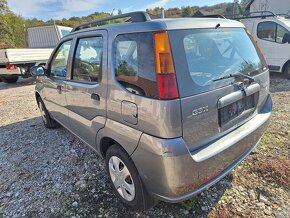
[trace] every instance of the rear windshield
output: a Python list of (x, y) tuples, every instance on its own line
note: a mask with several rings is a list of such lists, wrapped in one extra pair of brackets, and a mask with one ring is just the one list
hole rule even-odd
[(170, 31), (169, 35), (173, 54), (179, 89), (180, 96), (184, 97), (204, 92), (227, 85), (234, 81), (236, 78), (232, 78), (215, 81), (217, 79), (231, 74), (240, 73), (246, 74), (252, 76), (262, 72), (263, 70), (263, 65), (260, 57), (247, 32), (242, 28), (220, 28), (216, 29), (196, 29), (186, 30)]

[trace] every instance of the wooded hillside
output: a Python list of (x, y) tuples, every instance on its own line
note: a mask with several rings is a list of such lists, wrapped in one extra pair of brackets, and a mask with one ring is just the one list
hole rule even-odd
[[(81, 17), (72, 17), (68, 19), (56, 20), (50, 20), (45, 22), (36, 18), (32, 19), (25, 19), (19, 15), (17, 15), (8, 9), (7, 0), (0, 0), (0, 48), (19, 48), (23, 47), (24, 43), (24, 28), (26, 27), (53, 24), (54, 22), (59, 25), (68, 26), (73, 27), (81, 23), (109, 16), (111, 15), (109, 13), (101, 12), (96, 12), (87, 16)], [(165, 17), (190, 17), (198, 10), (202, 10), (213, 13), (217, 14), (230, 15), (234, 13), (242, 13), (242, 9), (248, 0), (242, 0), (240, 4), (238, 0), (235, 0), (234, 3), (224, 3), (218, 4), (211, 6), (197, 7), (199, 6), (184, 6), (180, 8), (170, 8), (165, 11)], [(156, 15), (160, 15), (162, 8), (157, 8), (148, 10), (146, 11)], [(122, 13), (122, 11), (118, 9), (118, 13)]]

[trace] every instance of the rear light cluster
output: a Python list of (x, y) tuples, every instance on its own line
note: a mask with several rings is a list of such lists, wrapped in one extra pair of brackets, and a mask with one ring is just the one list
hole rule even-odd
[(155, 32), (154, 35), (155, 58), (156, 62), (156, 69), (158, 86), (159, 94), (159, 98), (163, 100), (170, 99), (175, 99), (179, 98), (178, 90), (175, 71), (173, 61), (172, 55), (167, 32)]
[(7, 64), (6, 67), (7, 70), (13, 70), (17, 69), (17, 66), (15, 65)]

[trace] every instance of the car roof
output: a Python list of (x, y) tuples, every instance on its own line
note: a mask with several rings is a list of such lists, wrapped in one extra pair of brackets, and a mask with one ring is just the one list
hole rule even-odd
[(245, 26), (240, 22), (233, 20), (221, 18), (168, 18), (164, 19), (154, 19), (149, 21), (139, 22), (128, 22), (113, 24), (99, 26), (78, 30), (68, 35), (83, 33), (89, 31), (106, 30), (118, 34), (125, 33), (129, 33), (149, 31), (163, 31), (170, 30), (187, 29), (214, 28), (218, 27), (219, 28), (228, 28), (232, 27), (237, 28), (245, 28)]

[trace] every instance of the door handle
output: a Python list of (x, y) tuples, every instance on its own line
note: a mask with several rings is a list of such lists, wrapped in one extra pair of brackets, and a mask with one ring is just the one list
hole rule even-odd
[(62, 85), (57, 85), (57, 89), (59, 94), (61, 94), (62, 89), (61, 86)]
[(95, 100), (100, 101), (100, 96), (97, 94), (93, 93), (92, 95), (91, 93), (91, 99)]

